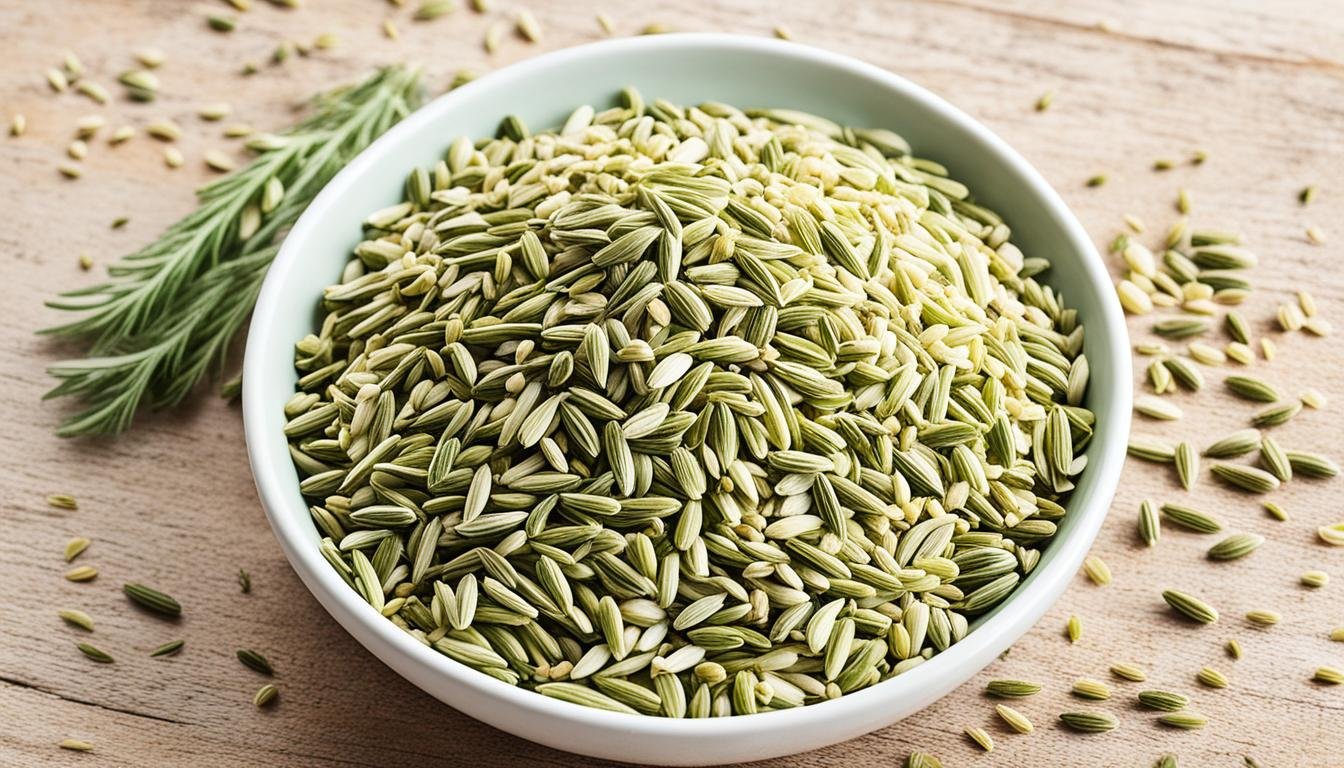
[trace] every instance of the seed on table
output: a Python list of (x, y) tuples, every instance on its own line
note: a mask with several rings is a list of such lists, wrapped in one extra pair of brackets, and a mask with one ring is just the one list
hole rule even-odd
[(1073, 685), (1071, 691), (1073, 694), (1082, 698), (1092, 700), (1108, 700), (1111, 696), (1111, 690), (1105, 683), (1098, 681), (1084, 678), (1076, 681)]
[(1141, 705), (1150, 709), (1171, 712), (1182, 710), (1189, 704), (1189, 698), (1181, 694), (1159, 690), (1149, 690), (1138, 693), (1137, 697)]
[(1132, 682), (1141, 682), (1146, 681), (1147, 677), (1146, 673), (1142, 668), (1135, 664), (1127, 663), (1117, 663), (1110, 666), (1110, 671), (1116, 676)]
[(98, 572), (94, 567), (85, 565), (77, 567), (70, 570), (65, 573), (65, 578), (70, 581), (77, 582), (85, 582), (93, 580), (97, 576)]
[(1105, 586), (1111, 583), (1112, 575), (1110, 570), (1106, 563), (1097, 556), (1091, 555), (1086, 558), (1083, 565), (1084, 571), (1090, 580), (1095, 584), (1099, 586)]
[(1072, 615), (1066, 623), (1066, 633), (1069, 639), (1070, 643), (1076, 643), (1080, 639), (1082, 632), (1082, 624), (1081, 620), (1077, 615)]
[(1254, 610), (1246, 613), (1246, 619), (1250, 622), (1258, 626), (1271, 626), (1280, 622), (1282, 618), (1280, 614), (1276, 612), (1267, 610)]
[(965, 734), (973, 741), (985, 752), (991, 752), (994, 747), (994, 743), (989, 733), (982, 728), (976, 727), (965, 728)]
[(1234, 432), (1218, 440), (1206, 447), (1202, 453), (1203, 457), (1220, 459), (1233, 458), (1244, 455), (1257, 449), (1261, 443), (1261, 433), (1255, 429), (1242, 429)]
[(1216, 543), (1206, 552), (1209, 559), (1222, 561), (1238, 559), (1250, 553), (1260, 546), (1264, 541), (1263, 537), (1255, 534), (1237, 533), (1229, 536)]
[(1209, 534), (1218, 532), (1222, 530), (1222, 524), (1215, 518), (1203, 512), (1187, 506), (1168, 503), (1164, 503), (1160, 509), (1167, 520), (1182, 528), (1198, 533)]
[(58, 611), (58, 616), (67, 623), (91, 632), (93, 631), (94, 627), (92, 618), (86, 613), (82, 611), (74, 609), (65, 609)]
[(181, 616), (181, 606), (178, 601), (170, 596), (144, 585), (136, 583), (128, 583), (123, 585), (123, 592), (131, 601), (149, 610), (165, 616), (174, 617)]
[(1235, 660), (1241, 659), (1243, 655), (1243, 650), (1238, 640), (1234, 638), (1227, 640), (1224, 646), (1226, 653)]
[(1033, 695), (1041, 691), (1041, 686), (1035, 683), (1019, 680), (993, 680), (986, 684), (986, 691), (990, 696), (1001, 697), (1024, 697)]
[(266, 707), (273, 703), (278, 696), (278, 688), (273, 684), (266, 684), (259, 689), (254, 696), (253, 701), (255, 707), (262, 708)]
[(103, 664), (113, 663), (114, 659), (111, 656), (90, 644), (81, 642), (76, 644), (77, 648), (88, 658), (98, 663), (105, 663)]
[(1019, 733), (1029, 733), (1033, 731), (1034, 727), (1030, 720), (1024, 715), (1018, 711), (1006, 705), (1000, 704), (995, 707), (997, 713), (1011, 728)]
[(237, 659), (246, 666), (262, 674), (269, 676), (274, 674), (273, 668), (269, 662), (264, 656), (257, 652), (249, 649), (241, 649), (236, 652)]
[(1335, 546), (1344, 546), (1344, 522), (1320, 526), (1317, 530), (1319, 538), (1326, 543)]
[(1138, 523), (1138, 533), (1148, 547), (1155, 547), (1161, 538), (1161, 521), (1156, 507), (1151, 500), (1143, 499), (1140, 504)]
[(1313, 680), (1321, 683), (1333, 685), (1344, 684), (1344, 671), (1334, 667), (1323, 666), (1316, 669), (1313, 675)]
[(1326, 586), (1329, 580), (1329, 575), (1325, 571), (1317, 570), (1310, 570), (1303, 573), (1300, 578), (1301, 583), (1305, 586), (1312, 588), (1320, 588)]
[(1229, 684), (1227, 677), (1220, 672), (1210, 667), (1205, 666), (1196, 674), (1196, 680), (1206, 687), (1218, 689), (1226, 688)]
[(1179, 613), (1196, 622), (1203, 624), (1211, 624), (1218, 620), (1218, 611), (1207, 603), (1193, 595), (1175, 590), (1168, 589), (1162, 592), (1162, 596), (1169, 606)]
[(1157, 719), (1162, 724), (1170, 727), (1182, 729), (1198, 729), (1204, 727), (1207, 723), (1207, 718), (1198, 713), (1192, 712), (1176, 712), (1163, 715)]
[(1085, 733), (1098, 733), (1113, 730), (1118, 726), (1118, 722), (1114, 716), (1109, 713), (1093, 711), (1060, 713), (1059, 718), (1066, 726), (1075, 731)]
[(87, 538), (83, 537), (74, 537), (68, 541), (64, 548), (63, 556), (66, 562), (71, 562), (86, 550), (91, 545), (91, 541)]
[(179, 652), (184, 645), (184, 640), (174, 640), (157, 647), (150, 652), (148, 656), (155, 657), (163, 657), (175, 655)]
[(58, 743), (59, 748), (71, 751), (84, 752), (89, 752), (94, 750), (94, 745), (87, 741), (76, 739), (65, 739)]
[(1229, 485), (1248, 492), (1262, 494), (1275, 490), (1281, 485), (1280, 480), (1272, 474), (1263, 470), (1253, 467), (1241, 465), (1218, 463), (1211, 466), (1212, 474)]

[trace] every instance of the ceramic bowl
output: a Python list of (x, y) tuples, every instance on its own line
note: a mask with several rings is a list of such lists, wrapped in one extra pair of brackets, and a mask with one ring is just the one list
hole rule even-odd
[[(613, 760), (671, 765), (690, 765), (756, 760), (821, 748), (889, 725), (923, 708), (971, 678), (1034, 624), (1064, 591), (1103, 522), (1124, 458), (1131, 401), (1130, 360), (1123, 318), (1103, 263), (1079, 223), (1037, 171), (989, 130), (942, 99), (899, 76), (840, 54), (780, 41), (724, 35), (664, 35), (613, 40), (554, 52), (504, 68), (444, 95), (405, 119), (350, 163), (329, 183), (292, 229), (264, 282), (247, 340), (243, 398), (247, 444), (256, 483), (271, 524), (293, 567), (317, 599), (350, 634), (397, 673), (449, 705), (497, 728), (555, 748)], [(608, 105), (625, 85), (634, 85), (645, 95), (687, 104), (713, 100), (745, 107), (785, 107), (805, 110), (845, 124), (893, 129), (907, 138), (920, 156), (939, 161), (1012, 226), (1015, 241), (1027, 255), (1046, 255), (1054, 264), (1046, 279), (1076, 309), (1087, 330), (1085, 348), (1093, 372), (1087, 404), (1098, 416), (1087, 464), (1067, 505), (1068, 514), (1031, 575), (991, 613), (979, 619), (964, 639), (912, 671), (842, 698), (794, 709), (716, 719), (680, 720), (598, 711), (552, 699), (491, 679), (417, 642), (375, 611), (344, 583), (318, 552), (319, 535), (308, 514), (282, 431), (282, 406), (295, 389), (292, 344), (315, 328), (316, 307), (323, 287), (337, 280), (369, 212), (400, 201), (405, 177), (416, 166), (433, 166), (456, 135), (492, 136), (503, 116), (516, 112), (531, 126), (558, 126), (577, 104)]]

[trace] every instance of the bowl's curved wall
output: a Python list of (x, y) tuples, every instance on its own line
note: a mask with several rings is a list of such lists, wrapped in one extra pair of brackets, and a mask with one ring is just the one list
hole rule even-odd
[[(1104, 267), (1081, 226), (1036, 171), (991, 132), (936, 96), (890, 73), (837, 54), (779, 41), (723, 35), (671, 35), (615, 40), (560, 51), (508, 67), (447, 94), (405, 120), (358, 157), (328, 185), (293, 228), (266, 279), (247, 340), (243, 397), (246, 438), (260, 497), (277, 536), (296, 571), (324, 607), (362, 644), (408, 680), (467, 714), (510, 732), (558, 748), (616, 760), (686, 765), (761, 759), (824, 746), (882, 727), (926, 706), (975, 674), (1030, 627), (1063, 591), (1097, 533), (1117, 484), (1128, 432), (1132, 380), (1123, 319)], [(904, 135), (920, 155), (943, 163), (983, 201), (1005, 217), (1024, 253), (1050, 258), (1055, 266), (1046, 280), (1066, 297), (1087, 327), (1085, 348), (1093, 374), (1087, 405), (1097, 412), (1096, 439), (1058, 535), (1022, 586), (955, 646), (902, 676), (836, 700), (791, 710), (712, 720), (673, 720), (588, 710), (507, 685), (458, 664), (413, 640), (363, 602), (322, 559), (283, 434), (282, 406), (294, 389), (291, 344), (312, 330), (316, 300), (325, 286), (337, 280), (368, 212), (399, 201), (410, 169), (435, 163), (456, 135), (493, 135), (502, 116), (516, 112), (531, 126), (558, 126), (578, 104), (605, 105), (626, 85), (682, 104), (716, 100), (741, 106), (799, 108), (851, 125), (891, 128)]]

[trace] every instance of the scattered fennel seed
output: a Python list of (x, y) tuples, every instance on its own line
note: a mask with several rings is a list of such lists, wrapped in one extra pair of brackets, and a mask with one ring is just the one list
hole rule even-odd
[(1053, 103), (1054, 99), (1054, 91), (1047, 90), (1039, 97), (1035, 103), (1035, 110), (1038, 112), (1043, 112), (1049, 109)]
[(1080, 639), (1082, 632), (1082, 626), (1081, 619), (1075, 615), (1071, 615), (1066, 624), (1066, 634), (1069, 639), (1070, 643), (1075, 643)]
[(1325, 571), (1317, 570), (1310, 570), (1303, 573), (1300, 578), (1301, 584), (1307, 587), (1315, 589), (1325, 587), (1329, 581), (1329, 575)]
[(1094, 711), (1063, 712), (1058, 716), (1062, 723), (1072, 730), (1083, 733), (1099, 733), (1113, 730), (1118, 726), (1118, 722), (1114, 715), (1106, 712)]
[(1325, 684), (1334, 685), (1344, 684), (1344, 671), (1338, 668), (1326, 666), (1323, 666), (1316, 669), (1313, 675), (1312, 679), (1317, 682)]
[(248, 649), (241, 649), (236, 652), (237, 659), (246, 666), (264, 675), (271, 676), (274, 674), (273, 668), (267, 659), (258, 652)]
[(1237, 639), (1231, 638), (1225, 643), (1224, 647), (1227, 654), (1235, 660), (1241, 659), (1243, 655), (1243, 650), (1241, 645)]
[(1193, 595), (1175, 590), (1168, 589), (1162, 592), (1162, 597), (1173, 610), (1194, 621), (1203, 624), (1210, 624), (1216, 622), (1219, 616), (1217, 610), (1207, 603)]
[(1104, 174), (1097, 174), (1086, 179), (1085, 186), (1093, 188), (1100, 187), (1106, 184), (1108, 177)]
[(1207, 687), (1217, 689), (1222, 689), (1228, 687), (1229, 681), (1225, 675), (1211, 667), (1205, 666), (1197, 673), (1196, 678), (1199, 683)]
[(77, 500), (73, 496), (66, 494), (52, 494), (46, 497), (47, 505), (57, 508), (67, 510), (78, 510)]
[(266, 684), (259, 689), (254, 696), (253, 701), (254, 705), (259, 708), (263, 708), (272, 704), (278, 696), (278, 688), (273, 684)]
[(149, 656), (154, 658), (173, 656), (180, 652), (184, 644), (184, 640), (174, 640), (157, 647), (150, 652)]
[(1091, 700), (1108, 700), (1112, 694), (1110, 687), (1104, 683), (1099, 681), (1084, 678), (1078, 680), (1073, 684), (1071, 692), (1078, 697)]
[(88, 643), (76, 643), (76, 647), (88, 658), (98, 663), (108, 664), (114, 661), (113, 657)]
[(58, 611), (58, 615), (62, 620), (71, 625), (92, 632), (94, 628), (93, 620), (88, 614), (82, 611), (73, 609), (65, 609)]
[(1299, 202), (1303, 205), (1308, 205), (1314, 201), (1318, 193), (1318, 188), (1314, 185), (1308, 185), (1301, 190), (1298, 195)]
[(984, 752), (991, 752), (994, 747), (994, 743), (989, 733), (982, 728), (976, 727), (969, 727), (965, 729), (965, 735), (978, 745)]
[(1141, 682), (1146, 681), (1147, 677), (1146, 673), (1142, 668), (1135, 664), (1129, 663), (1118, 663), (1111, 666), (1110, 670), (1114, 676), (1133, 682)]
[(68, 541), (64, 548), (64, 558), (66, 562), (71, 562), (86, 550), (91, 545), (91, 540), (85, 537), (74, 537)]
[(1006, 705), (1000, 704), (995, 707), (997, 713), (1011, 728), (1019, 733), (1029, 733), (1033, 731), (1034, 727), (1030, 720), (1020, 712)]
[(65, 578), (70, 581), (75, 582), (85, 582), (90, 581), (96, 578), (98, 573), (94, 567), (85, 565), (77, 567), (70, 570), (65, 573)]
[(1279, 613), (1267, 610), (1254, 610), (1247, 613), (1245, 617), (1250, 623), (1263, 627), (1272, 626), (1280, 622), (1282, 617)]
[(1085, 560), (1083, 564), (1083, 569), (1088, 578), (1095, 584), (1099, 586), (1105, 586), (1110, 584), (1112, 580), (1112, 574), (1107, 564), (1100, 557), (1093, 555), (1089, 555)]
[(59, 748), (72, 751), (83, 752), (89, 752), (94, 750), (94, 745), (90, 742), (77, 739), (65, 739), (58, 743)]
[(1207, 723), (1207, 718), (1200, 714), (1193, 712), (1186, 711), (1166, 714), (1158, 718), (1158, 722), (1164, 725), (1175, 728), (1184, 729), (1198, 729), (1204, 727)]
[(1314, 244), (1321, 245), (1325, 243), (1327, 239), (1326, 233), (1322, 228), (1313, 225), (1306, 228), (1305, 233), (1308, 240)]
[(1041, 688), (1040, 684), (1019, 680), (1005, 680), (991, 680), (986, 686), (986, 692), (989, 696), (1014, 698), (1030, 696), (1040, 692)]

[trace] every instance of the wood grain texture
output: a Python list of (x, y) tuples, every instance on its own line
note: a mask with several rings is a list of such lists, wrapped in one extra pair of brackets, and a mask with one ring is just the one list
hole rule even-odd
[[(223, 3), (152, 0), (3, 0), (0, 4), (0, 117), (27, 115), (27, 135), (0, 139), (0, 370), (5, 470), (0, 473), (0, 765), (112, 765), (592, 765), (496, 731), (443, 706), (380, 665), (329, 618), (295, 578), (269, 531), (249, 477), (238, 412), (205, 392), (180, 411), (143, 418), (124, 440), (68, 442), (50, 436), (62, 407), (38, 402), (50, 384), (42, 367), (72, 350), (32, 334), (59, 319), (41, 303), (51, 292), (97, 279), (76, 266), (81, 251), (101, 265), (143, 243), (192, 206), (190, 190), (207, 178), (202, 153), (229, 144), (193, 114), (205, 102), (232, 101), (236, 118), (264, 128), (285, 126), (302, 97), (387, 61), (420, 61), (440, 88), (458, 68), (492, 69), (537, 52), (598, 39), (593, 4), (569, 0), (533, 4), (546, 35), (538, 46), (512, 36), (490, 57), (479, 46), (486, 25), (520, 6), (512, 1), (484, 17), (463, 9), (434, 23), (414, 24), (405, 9), (375, 0), (314, 0), (290, 12), (257, 0), (232, 35), (207, 31), (204, 15), (230, 11)], [(1273, 308), (1299, 287), (1312, 289), (1326, 318), (1344, 319), (1344, 276), (1336, 243), (1313, 247), (1303, 235), (1311, 222), (1344, 240), (1344, 19), (1333, 2), (980, 0), (816, 3), (602, 0), (623, 35), (656, 21), (677, 29), (766, 33), (783, 23), (803, 42), (852, 54), (930, 86), (1001, 134), (1054, 182), (1100, 245), (1110, 240), (1128, 212), (1148, 222), (1151, 243), (1172, 220), (1177, 187), (1190, 188), (1196, 225), (1240, 229), (1263, 258), (1246, 316), (1280, 344), (1280, 359), (1253, 368), (1291, 393), (1309, 384), (1344, 402), (1344, 356), (1338, 342), (1272, 331)], [(1219, 489), (1207, 473), (1188, 495), (1162, 467), (1131, 462), (1095, 551), (1112, 566), (1115, 583), (1101, 589), (1082, 578), (1008, 656), (919, 716), (843, 745), (772, 763), (777, 766), (895, 766), (914, 748), (932, 751), (948, 765), (1148, 765), (1169, 750), (1189, 766), (1239, 766), (1248, 754), (1265, 766), (1330, 766), (1344, 761), (1344, 690), (1308, 682), (1318, 664), (1344, 665), (1344, 646), (1327, 640), (1330, 627), (1344, 625), (1344, 552), (1318, 543), (1314, 527), (1342, 519), (1336, 485), (1294, 481), (1276, 496), (1293, 518), (1276, 523), (1251, 498)], [(1168, 530), (1156, 551), (1143, 548), (1133, 529), (1141, 498), (1189, 500), (1269, 542), (1244, 561), (1210, 564), (1202, 553), (1216, 539)], [(76, 94), (51, 94), (41, 72), (74, 49), (93, 78), (111, 87), (137, 46), (166, 50), (162, 95), (154, 104), (94, 104)], [(1115, 700), (1085, 705), (1066, 694), (1078, 676), (1108, 679), (1107, 666), (1123, 659), (1145, 665), (1152, 686), (1187, 692), (1212, 722), (1204, 731), (1166, 731), (1132, 702), (1139, 685), (1117, 682)], [(159, 144), (143, 136), (114, 149), (98, 137), (78, 182), (56, 175), (76, 119), (102, 113), (113, 126), (170, 116), (185, 126), (183, 170), (165, 169)], [(1202, 442), (1244, 424), (1250, 409), (1222, 393), (1222, 370), (1210, 370), (1207, 392), (1174, 396), (1188, 416), (1178, 423), (1136, 423), (1138, 434)], [(1020, 677), (1044, 683), (1046, 691), (1017, 705), (1038, 724), (1033, 735), (1015, 735), (996, 720), (981, 687), (993, 677)], [(1275, 430), (1282, 443), (1344, 456), (1336, 405)], [(343, 45), (243, 79), (237, 71), (248, 58), (263, 62), (282, 38), (308, 40), (330, 30)], [(1168, 585), (1199, 593), (1222, 609), (1224, 620), (1200, 629), (1172, 619), (1159, 596)], [(175, 594), (185, 607), (181, 621), (166, 621), (128, 606), (118, 587), (132, 579)], [(274, 662), (282, 692), (277, 707), (258, 713), (249, 700), (264, 680), (232, 659), (237, 647), (260, 649)], [(1109, 734), (1079, 737), (1058, 727), (1057, 712), (1081, 707), (1111, 710), (1123, 725)], [(97, 622), (93, 640), (118, 661), (94, 666), (73, 647), (83, 634), (55, 617), (58, 607), (81, 607)], [(67, 583), (60, 551), (74, 534), (95, 541), (80, 560), (102, 572), (91, 584)], [(1210, 152), (1206, 165), (1153, 173), (1156, 157), (1185, 158), (1196, 146)], [(1225, 692), (1200, 689), (1192, 676), (1209, 663), (1233, 680)], [(1335, 583), (1317, 592), (1298, 586), (1297, 575), (1311, 567), (1333, 572)], [(1263, 606), (1283, 612), (1283, 624), (1257, 630), (1240, 617)], [(960, 733), (973, 724), (986, 727), (999, 745), (985, 756)], [(149, 659), (146, 651), (174, 637), (187, 640), (178, 658)], [(42, 500), (51, 491), (77, 495), (78, 511), (51, 510)], [(95, 743), (96, 757), (57, 751), (63, 737)], [(1082, 617), (1084, 637), (1072, 647), (1062, 633), (1068, 616)], [(1294, 196), (1307, 182), (1321, 186), (1319, 202), (1302, 209)], [(396, 18), (403, 39), (395, 44), (378, 31), (383, 18)], [(1234, 663), (1221, 649), (1231, 636), (1241, 640), (1247, 657)], [(1031, 105), (1046, 88), (1056, 92), (1053, 109), (1036, 114)], [(240, 566), (252, 574), (252, 594), (240, 594), (234, 579)], [(1081, 182), (1100, 171), (1110, 174), (1107, 186), (1087, 190)], [(1148, 318), (1130, 322), (1135, 340), (1147, 338)], [(132, 219), (122, 231), (108, 228), (118, 215)]]

